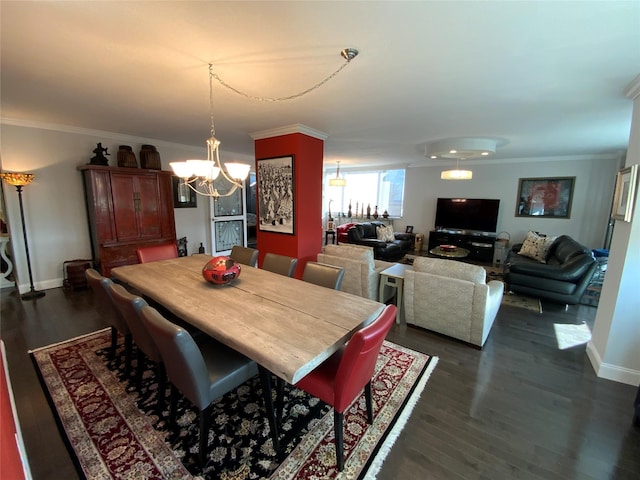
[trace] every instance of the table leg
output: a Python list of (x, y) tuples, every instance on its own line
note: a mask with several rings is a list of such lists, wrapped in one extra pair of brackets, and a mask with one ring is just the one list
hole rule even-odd
[(399, 324), (402, 322), (403, 308), (403, 278), (396, 278), (396, 298), (397, 308), (396, 323)]
[[(394, 288), (396, 293), (397, 314), (396, 315), (396, 325), (401, 323), (402, 308), (403, 298), (403, 279), (395, 277), (390, 277), (386, 275), (381, 275), (379, 285), (379, 291), (378, 302), (384, 303), (386, 299), (384, 297), (385, 287), (388, 286)], [(390, 279), (393, 278), (393, 281)]]
[(385, 275), (380, 275), (379, 284), (379, 290), (378, 301), (384, 303), (385, 299), (384, 297), (384, 293), (385, 289), (387, 276)]
[(271, 373), (263, 367), (259, 365), (259, 373), (261, 381), (263, 394), (263, 398), (270, 428), (272, 435), (273, 448), (277, 453), (280, 449), (279, 442), (279, 433), (277, 424), (272, 396), (272, 390)]

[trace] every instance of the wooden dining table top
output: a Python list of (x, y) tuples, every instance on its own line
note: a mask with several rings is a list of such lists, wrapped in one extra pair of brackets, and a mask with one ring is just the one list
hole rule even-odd
[(382, 311), (384, 305), (378, 302), (244, 265), (239, 277), (228, 285), (215, 285), (202, 278), (202, 268), (212, 257), (206, 255), (192, 256), (113, 268), (110, 275), (166, 308), (179, 318), (250, 358), (263, 367), (292, 384), (296, 383), (346, 343), (354, 332), (373, 321)]

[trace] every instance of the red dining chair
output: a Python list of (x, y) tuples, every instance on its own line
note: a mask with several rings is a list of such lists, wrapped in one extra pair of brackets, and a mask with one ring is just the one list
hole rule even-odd
[(336, 457), (338, 470), (342, 471), (344, 467), (343, 440), (343, 418), (345, 409), (356, 399), (364, 388), (366, 402), (368, 422), (373, 424), (373, 412), (371, 386), (371, 381), (382, 344), (396, 317), (397, 310), (394, 305), (388, 305), (376, 319), (369, 325), (356, 332), (345, 346), (298, 382), (295, 386), (320, 399), (334, 408), (334, 422)]
[(136, 251), (139, 263), (144, 263), (168, 259), (177, 258), (178, 254), (176, 245), (172, 243), (164, 244), (137, 248)]

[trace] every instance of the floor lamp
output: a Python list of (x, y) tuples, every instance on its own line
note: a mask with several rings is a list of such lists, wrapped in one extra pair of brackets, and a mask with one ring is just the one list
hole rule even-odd
[(31, 183), (34, 178), (34, 174), (28, 173), (23, 173), (1, 172), (0, 177), (7, 183), (16, 187), (18, 193), (25, 249), (29, 276), (30, 284), (30, 291), (21, 295), (22, 300), (29, 300), (44, 297), (46, 292), (35, 290), (33, 280), (27, 236), (22, 197), (22, 187)]

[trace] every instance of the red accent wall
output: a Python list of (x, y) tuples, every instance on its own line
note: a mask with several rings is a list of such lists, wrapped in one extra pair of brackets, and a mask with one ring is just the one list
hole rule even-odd
[[(265, 254), (269, 252), (298, 258), (298, 265), (295, 276), (300, 279), (305, 264), (309, 261), (315, 261), (322, 247), (322, 220), (321, 216), (322, 206), (322, 169), (324, 141), (301, 133), (294, 133), (255, 141), (256, 174), (259, 176), (259, 160), (294, 155), (294, 196), (295, 202), (294, 223), (294, 235), (281, 234), (260, 230), (259, 224), (257, 230), (257, 247), (259, 251), (259, 265), (262, 265)], [(258, 219), (260, 215), (258, 201), (257, 211)]]

